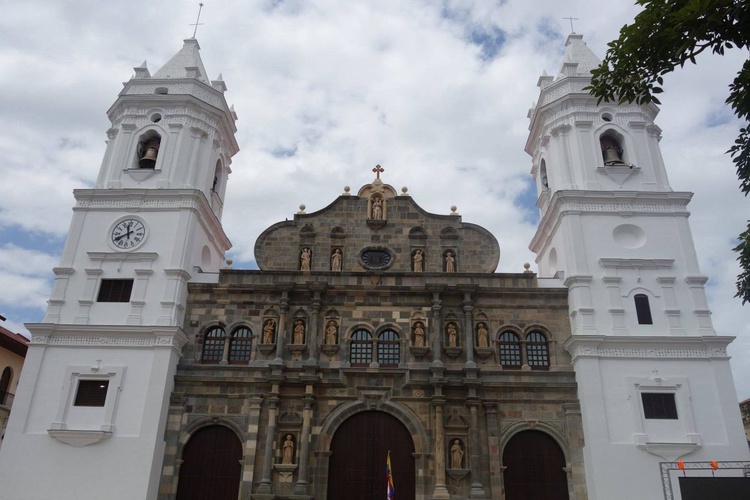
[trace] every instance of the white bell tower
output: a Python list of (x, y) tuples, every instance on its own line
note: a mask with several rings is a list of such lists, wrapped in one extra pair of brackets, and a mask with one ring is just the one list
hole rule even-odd
[(567, 38), (564, 60), (558, 76), (541, 76), (539, 100), (529, 112), (530, 132), (525, 151), (532, 156), (532, 174), (536, 181), (541, 221), (529, 248), (536, 253), (540, 278), (556, 278), (568, 288), (572, 336), (566, 343), (576, 370), (584, 424), (586, 477), (590, 499), (663, 498), (659, 461), (747, 460), (750, 456), (741, 423), (726, 347), (733, 338), (715, 334), (704, 290), (707, 278), (700, 273), (686, 211), (692, 193), (671, 190), (659, 146), (661, 131), (654, 121), (659, 109), (654, 105), (601, 103), (584, 89), (591, 81), (590, 71), (601, 63), (576, 33)]
[(115, 499), (156, 498), (164, 451), (163, 436), (175, 369), (186, 339), (182, 326), (188, 281), (215, 280), (230, 243), (221, 226), (224, 195), (232, 157), (237, 152), (235, 114), (224, 99), (225, 85), (221, 78), (209, 82), (200, 55), (198, 41), (185, 39), (183, 48), (152, 77), (144, 62), (126, 84), (108, 113), (111, 122), (105, 154), (95, 188), (75, 190), (76, 206), (59, 267), (54, 268), (55, 281), (44, 323), (26, 325), (33, 335), (0, 458), (0, 499), (48, 498), (53, 491), (56, 499), (99, 498)]

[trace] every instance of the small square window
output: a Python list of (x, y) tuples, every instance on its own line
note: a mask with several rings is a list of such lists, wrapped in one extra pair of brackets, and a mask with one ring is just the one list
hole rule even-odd
[(645, 419), (670, 419), (674, 420), (678, 419), (675, 397), (675, 393), (641, 393)]
[(97, 300), (97, 302), (129, 302), (133, 285), (133, 279), (102, 279)]
[(75, 397), (74, 406), (99, 407), (104, 407), (105, 405), (109, 382), (108, 380), (79, 380), (78, 388)]

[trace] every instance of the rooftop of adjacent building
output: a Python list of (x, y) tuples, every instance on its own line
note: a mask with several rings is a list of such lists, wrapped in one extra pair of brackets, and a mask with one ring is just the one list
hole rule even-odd
[(21, 356), (25, 357), (28, 347), (28, 339), (21, 335), (13, 332), (0, 325), (0, 348), (3, 348)]

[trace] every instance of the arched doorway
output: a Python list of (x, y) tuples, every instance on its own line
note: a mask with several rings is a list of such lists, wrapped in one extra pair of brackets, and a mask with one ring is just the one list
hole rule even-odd
[(183, 453), (183, 462), (180, 469), (177, 494), (177, 500), (204, 500), (209, 498), (213, 500), (238, 500), (241, 472), (242, 447), (239, 439), (229, 428), (219, 425), (212, 425), (200, 429), (192, 436), (185, 446)]
[(534, 430), (526, 430), (514, 435), (506, 445), (503, 454), (503, 464), (506, 468), (504, 474), (505, 500), (568, 500), (567, 474), (564, 470), (566, 463), (564, 455), (556, 441), (546, 433)]
[(381, 500), (385, 498), (387, 485), (385, 472), (387, 455), (390, 451), (396, 497), (400, 500), (413, 500), (415, 496), (415, 466), (413, 454), (415, 450), (413, 439), (407, 428), (396, 418), (386, 413), (378, 411), (365, 411), (352, 416), (343, 422), (336, 431), (332, 440), (328, 476), (328, 500)]

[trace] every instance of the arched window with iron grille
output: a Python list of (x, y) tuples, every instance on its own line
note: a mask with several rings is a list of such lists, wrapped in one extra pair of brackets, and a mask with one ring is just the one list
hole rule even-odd
[(381, 367), (397, 367), (400, 361), (400, 343), (398, 333), (392, 330), (383, 330), (378, 336), (378, 344), (377, 348), (378, 354), (378, 362)]
[(549, 353), (547, 337), (542, 333), (538, 331), (531, 331), (526, 338), (526, 346), (527, 362), (532, 370), (549, 370)]
[(503, 368), (520, 369), (522, 365), (521, 348), (519, 336), (513, 332), (507, 331), (502, 333), (499, 339), (500, 363)]
[(205, 332), (201, 362), (208, 364), (218, 364), (223, 358), (223, 354), (226, 336), (224, 329), (217, 326), (212, 328)]
[(234, 330), (231, 336), (230, 342), (228, 359), (230, 364), (244, 363), (250, 360), (252, 345), (252, 333), (250, 329), (244, 326), (240, 326)]
[(373, 347), (372, 334), (366, 330), (357, 330), (351, 335), (350, 356), (350, 362), (351, 366), (368, 366), (372, 361)]

